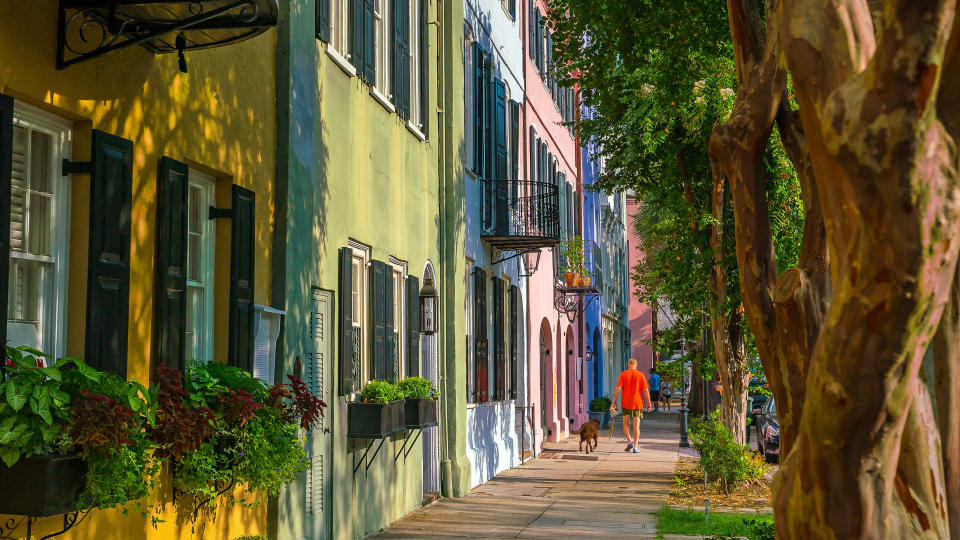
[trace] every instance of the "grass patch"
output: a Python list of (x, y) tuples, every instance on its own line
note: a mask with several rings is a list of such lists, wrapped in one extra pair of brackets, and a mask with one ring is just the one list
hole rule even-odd
[(709, 524), (705, 522), (705, 517), (703, 511), (687, 510), (680, 510), (664, 507), (656, 514), (658, 518), (658, 534), (684, 534), (688, 535), (746, 537), (751, 538), (763, 538), (748, 521), (752, 521), (761, 524), (774, 523), (771, 515), (748, 515), (711, 512)]

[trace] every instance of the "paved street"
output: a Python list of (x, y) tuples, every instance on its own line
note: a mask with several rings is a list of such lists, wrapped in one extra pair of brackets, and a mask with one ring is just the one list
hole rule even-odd
[(439, 538), (591, 538), (656, 538), (656, 518), (653, 514), (661, 508), (672, 484), (673, 468), (678, 456), (677, 418), (675, 414), (649, 414), (641, 425), (641, 454), (624, 453), (622, 428), (615, 429), (612, 442), (608, 430), (602, 430), (598, 451), (587, 456), (577, 451), (579, 438), (571, 438), (558, 444), (549, 445), (550, 451), (520, 467), (505, 471), (489, 482), (474, 489), (470, 495), (460, 499), (444, 500), (409, 515), (394, 524), (377, 538), (390, 539)]

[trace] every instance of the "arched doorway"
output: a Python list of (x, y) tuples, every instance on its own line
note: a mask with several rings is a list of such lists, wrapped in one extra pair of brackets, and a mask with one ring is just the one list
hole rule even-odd
[(572, 325), (568, 325), (565, 333), (564, 362), (557, 362), (557, 380), (563, 381), (562, 372), (563, 364), (565, 364), (567, 373), (566, 380), (566, 414), (569, 421), (570, 430), (579, 428), (578, 411), (580, 388), (580, 382), (578, 379), (578, 371), (574, 333)]
[(548, 387), (552, 389), (554, 386), (552, 380), (548, 381), (547, 375), (551, 372), (550, 344), (552, 343), (552, 335), (549, 323), (545, 318), (541, 325), (540, 334), (540, 361), (539, 365), (540, 379), (540, 398), (539, 402), (540, 414), (540, 430), (542, 438), (546, 439), (548, 427), (547, 419), (553, 417), (556, 404), (556, 393), (553, 389), (548, 393)]

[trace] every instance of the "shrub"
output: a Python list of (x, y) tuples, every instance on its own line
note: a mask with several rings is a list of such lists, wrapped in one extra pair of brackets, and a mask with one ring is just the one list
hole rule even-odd
[(387, 403), (394, 400), (403, 399), (404, 395), (399, 391), (396, 385), (386, 381), (380, 381), (374, 380), (366, 384), (361, 391), (360, 397), (362, 402), (369, 403)]
[(407, 377), (396, 384), (397, 389), (405, 398), (418, 399), (431, 399), (439, 397), (439, 393), (431, 381), (421, 377)]
[(708, 477), (715, 480), (724, 492), (729, 493), (736, 485), (749, 479), (760, 478), (766, 470), (762, 460), (746, 447), (736, 443), (731, 432), (718, 420), (718, 412), (711, 415), (711, 420), (693, 424), (690, 429), (690, 440), (700, 455), (700, 463)]
[(609, 410), (612, 404), (612, 400), (608, 397), (605, 396), (596, 398), (590, 401), (589, 408), (590, 412), (604, 412)]

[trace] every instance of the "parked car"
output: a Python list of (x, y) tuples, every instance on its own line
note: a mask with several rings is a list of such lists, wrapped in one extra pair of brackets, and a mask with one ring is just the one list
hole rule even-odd
[(749, 444), (751, 429), (755, 429), (759, 434), (758, 421), (757, 415), (753, 412), (758, 409), (762, 410), (767, 400), (767, 392), (761, 393), (761, 389), (769, 390), (769, 386), (767, 382), (759, 378), (751, 378), (748, 385), (748, 395), (751, 400), (751, 404), (747, 414), (749, 420), (746, 431), (747, 437), (747, 441)]
[(762, 409), (755, 408), (753, 412), (757, 419), (758, 435), (758, 449), (762, 454), (767, 463), (777, 463), (779, 460), (779, 426), (775, 398), (772, 396), (767, 400)]

